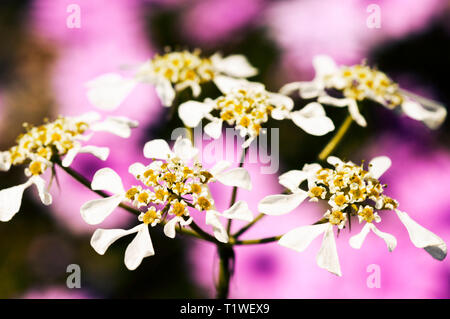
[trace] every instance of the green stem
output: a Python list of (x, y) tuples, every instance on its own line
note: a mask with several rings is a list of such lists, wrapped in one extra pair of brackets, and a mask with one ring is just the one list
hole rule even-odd
[[(235, 185), (232, 190), (232, 193), (229, 206), (230, 208), (236, 201), (238, 188)], [(247, 154), (249, 147), (247, 147), (242, 151), (241, 158), (239, 163), (239, 167), (242, 168), (244, 164), (245, 158)], [(232, 220), (230, 219), (228, 220), (227, 229), (227, 233), (230, 234), (231, 227), (232, 223)]]
[(332, 153), (341, 141), (346, 133), (350, 127), (353, 121), (352, 116), (348, 115), (345, 120), (342, 124), (339, 129), (334, 136), (330, 141), (319, 154), (318, 158), (323, 161), (324, 160)]
[(249, 229), (257, 222), (265, 216), (266, 216), (265, 214), (261, 213), (255, 218), (255, 219), (247, 224), (247, 225), (243, 227), (233, 235), (232, 236), (232, 237), (237, 238), (247, 231)]
[(261, 244), (274, 242), (279, 240), (282, 236), (283, 235), (279, 235), (279, 236), (268, 237), (259, 239), (245, 240), (236, 240), (231, 244), (235, 245), (248, 245)]
[[(276, 241), (277, 241), (284, 235), (278, 235), (280, 236), (275, 236), (258, 239), (244, 240), (236, 240), (235, 237), (232, 237), (229, 244), (234, 245), (251, 245), (269, 243)], [(322, 224), (328, 222), (328, 219), (324, 218), (323, 218), (312, 224), (313, 225)]]
[(234, 269), (235, 254), (232, 246), (224, 244), (218, 244), (217, 246), (219, 257), (219, 272), (218, 281), (216, 289), (216, 295), (217, 299), (224, 299), (228, 297), (229, 291), (229, 287), (231, 276), (233, 275)]

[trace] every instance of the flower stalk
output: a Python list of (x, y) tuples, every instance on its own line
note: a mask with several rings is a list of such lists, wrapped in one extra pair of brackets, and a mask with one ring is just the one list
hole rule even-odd
[(319, 160), (323, 161), (334, 151), (341, 141), (349, 129), (353, 121), (351, 115), (348, 115), (336, 133), (333, 137), (320, 153), (318, 157), (320, 159)]

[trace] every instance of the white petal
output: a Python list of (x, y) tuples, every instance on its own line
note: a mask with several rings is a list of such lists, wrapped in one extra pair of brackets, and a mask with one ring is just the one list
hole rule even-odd
[(179, 137), (176, 141), (173, 148), (175, 155), (184, 161), (188, 161), (193, 158), (198, 154), (198, 149), (192, 146), (192, 144), (191, 140), (187, 138), (183, 138)]
[(113, 73), (109, 73), (100, 76), (86, 83), (88, 89), (87, 96), (90, 103), (99, 108), (105, 110), (112, 110), (116, 108), (121, 104), (134, 88), (136, 86), (136, 82), (132, 79), (124, 79), (121, 75)]
[(359, 109), (359, 108), (356, 101), (352, 99), (348, 99), (348, 109), (351, 116), (355, 122), (359, 125), (363, 127), (367, 127), (367, 123), (364, 117), (360, 114)]
[(213, 121), (212, 121), (206, 125), (205, 124), (204, 130), (207, 135), (215, 139), (217, 139), (221, 136), (222, 132), (222, 126), (223, 120), (214, 118)]
[(447, 113), (446, 109), (441, 105), (434, 103), (430, 105), (431, 109), (427, 109), (419, 103), (409, 100), (405, 100), (402, 104), (402, 109), (405, 114), (410, 117), (416, 120), (423, 121), (429, 128), (434, 129), (438, 128), (442, 124), (446, 117)]
[(328, 228), (325, 232), (322, 243), (322, 245), (317, 255), (317, 263), (319, 267), (327, 270), (335, 275), (342, 276), (340, 266), (336, 245), (335, 241), (333, 228), (330, 223)]
[(270, 93), (269, 96), (269, 100), (267, 101), (273, 105), (278, 108), (284, 108), (288, 110), (292, 110), (294, 106), (294, 104), (293, 100), (289, 97), (285, 95), (276, 93)]
[(175, 217), (168, 221), (164, 227), (164, 233), (167, 237), (171, 238), (175, 238), (176, 234), (176, 226), (180, 221), (180, 217), (176, 217), (178, 216)]
[(192, 93), (194, 97), (198, 97), (200, 95), (201, 91), (201, 86), (196, 82), (191, 82), (190, 85), (192, 92)]
[(0, 152), (0, 171), (7, 171), (10, 169), (11, 165), (11, 157), (9, 152), (7, 151), (3, 151), (5, 152)]
[(315, 163), (311, 164), (304, 164), (302, 171), (307, 172), (310, 176), (316, 174), (316, 172), (322, 168), (323, 167), (319, 164)]
[(366, 223), (359, 234), (353, 236), (349, 239), (349, 243), (352, 248), (356, 249), (360, 249), (366, 237), (370, 231), (371, 229), (371, 223)]
[(310, 225), (299, 227), (292, 230), (282, 236), (278, 242), (279, 245), (292, 249), (298, 252), (302, 252), (309, 246), (311, 242), (321, 234), (326, 231), (329, 225), (327, 222), (326, 224)]
[(380, 231), (373, 223), (371, 228), (374, 233), (378, 236), (384, 240), (388, 248), (389, 252), (392, 252), (395, 248), (397, 244), (397, 240), (396, 239), (393, 235)]
[(129, 270), (135, 270), (142, 262), (143, 258), (151, 256), (155, 254), (150, 236), (149, 234), (148, 225), (144, 224), (141, 224), (137, 233), (135, 237), (130, 244), (126, 248), (124, 261), (126, 266)]
[(74, 121), (79, 122), (84, 122), (89, 124), (97, 121), (100, 120), (101, 116), (98, 112), (92, 111), (88, 111), (90, 112), (87, 112), (75, 117), (73, 117)]
[(172, 86), (171, 82), (166, 79), (158, 79), (158, 81), (155, 85), (156, 92), (163, 106), (170, 107), (172, 104), (175, 98), (176, 93), (173, 87)]
[(322, 136), (335, 129), (335, 127), (331, 119), (327, 117), (324, 110), (322, 105), (318, 103), (314, 102), (305, 106), (302, 110), (291, 112), (291, 117), (294, 123), (305, 131), (309, 134), (317, 136)]
[(98, 254), (103, 255), (112, 243), (113, 243), (120, 238), (129, 234), (135, 233), (140, 230), (141, 224), (129, 230), (117, 229), (97, 229), (91, 238), (90, 244)]
[(279, 92), (284, 95), (289, 95), (296, 91), (298, 91), (304, 82), (292, 82), (284, 85), (280, 88)]
[(326, 116), (326, 113), (324, 108), (320, 103), (314, 102), (310, 102), (312, 103), (309, 103), (300, 110), (299, 111), (304, 117), (308, 118), (321, 117)]
[(315, 98), (319, 96), (323, 93), (324, 89), (324, 84), (319, 81), (313, 81), (309, 82), (299, 82), (299, 94), (301, 98), (306, 99), (310, 99)]
[(252, 189), (252, 185), (250, 176), (247, 170), (239, 167), (240, 168), (234, 168), (229, 170), (225, 172), (222, 172), (215, 176), (218, 181), (225, 185), (230, 186), (234, 186), (246, 189), (246, 190), (250, 190)]
[(129, 166), (128, 172), (134, 176), (136, 176), (135, 177), (144, 173), (146, 166), (141, 163), (133, 163), (133, 164)]
[(316, 74), (316, 78), (322, 78), (327, 75), (330, 75), (337, 71), (337, 67), (336, 64), (332, 58), (326, 55), (318, 55), (313, 58), (313, 64)]
[(188, 101), (180, 105), (178, 110), (178, 114), (180, 118), (186, 126), (191, 127), (195, 127), (199, 124), (206, 114), (210, 113), (212, 109), (210, 103), (203, 103), (195, 101)]
[(224, 217), (230, 219), (235, 219), (250, 222), (253, 220), (253, 214), (248, 207), (247, 203), (244, 201), (240, 200), (235, 203), (228, 209), (226, 210), (222, 213), (222, 217)]
[(289, 111), (286, 110), (281, 108), (274, 108), (271, 112), (270, 114), (273, 119), (278, 120), (282, 120), (290, 117), (290, 115)]
[(280, 215), (285, 214), (290, 212), (299, 206), (308, 196), (306, 192), (302, 191), (297, 193), (288, 195), (282, 195), (284, 194), (276, 195), (271, 195), (264, 198), (259, 202), (258, 207), (259, 212), (269, 215)]
[(228, 243), (229, 238), (227, 232), (225, 228), (220, 221), (218, 217), (218, 213), (215, 211), (208, 211), (206, 212), (205, 223), (208, 225), (212, 226), (214, 235), (217, 240), (223, 243)]
[(210, 173), (214, 176), (217, 175), (225, 170), (229, 167), (231, 166), (231, 162), (226, 161), (222, 160), (220, 160), (210, 169)]
[(245, 56), (241, 55), (232, 55), (225, 57), (227, 58), (223, 58), (218, 54), (216, 54), (211, 57), (211, 59), (214, 68), (218, 71), (229, 75), (235, 77), (242, 77), (244, 78), (253, 76), (257, 74), (258, 70), (251, 65), (248, 61)]
[(370, 176), (376, 179), (378, 179), (388, 170), (391, 165), (391, 161), (389, 157), (385, 156), (380, 156), (375, 158), (374, 158), (370, 161), (369, 166), (369, 170)]
[(408, 232), (411, 241), (415, 246), (419, 248), (423, 248), (434, 258), (439, 260), (443, 260), (446, 256), (447, 252), (447, 248), (445, 242), (439, 237), (430, 231), (420, 225), (411, 218), (409, 217), (407, 213), (395, 210), (400, 220), (406, 228)]
[(298, 191), (299, 187), (300, 184), (305, 180), (306, 180), (309, 175), (309, 174), (303, 171), (297, 170), (291, 170), (279, 176), (279, 183), (294, 193)]
[(338, 107), (347, 107), (349, 102), (347, 98), (336, 98), (326, 95), (321, 95), (323, 96), (319, 96), (317, 100), (318, 103), (330, 105)]
[(161, 139), (156, 139), (146, 143), (143, 150), (145, 158), (167, 160), (169, 156), (173, 155), (173, 153), (170, 148), (168, 144), (165, 140)]
[(104, 161), (108, 158), (109, 154), (109, 148), (105, 147), (100, 147), (88, 145), (86, 146), (81, 147), (78, 153), (87, 153), (91, 154), (100, 159)]
[(90, 126), (93, 131), (103, 131), (114, 134), (120, 137), (125, 138), (129, 138), (131, 134), (131, 128), (135, 128), (138, 126), (138, 122), (129, 119), (125, 117), (108, 117), (105, 121), (96, 123)]
[(251, 144), (255, 139), (255, 137), (249, 137), (248, 139), (244, 141), (244, 142), (241, 146), (242, 149), (244, 149), (250, 146)]
[(30, 186), (32, 183), (29, 179), (26, 183), (8, 188), (0, 190), (0, 221), (5, 222), (9, 221), (20, 209), (22, 199), (24, 190)]
[(213, 80), (218, 89), (224, 94), (230, 93), (233, 90), (239, 88), (248, 84), (248, 81), (247, 81), (243, 79), (236, 79), (231, 77), (220, 75), (216, 75)]
[(121, 178), (115, 171), (110, 168), (102, 168), (95, 173), (90, 187), (94, 190), (102, 190), (110, 192), (113, 194), (121, 194), (125, 193)]
[(94, 225), (98, 224), (102, 222), (116, 209), (123, 199), (123, 195), (119, 194), (108, 197), (89, 201), (82, 205), (80, 209), (81, 215), (84, 221), (90, 225)]
[(344, 163), (337, 157), (333, 156), (329, 156), (327, 159), (327, 162), (332, 165), (334, 166), (338, 165), (342, 165)]
[(44, 179), (39, 176), (31, 176), (30, 180), (36, 187), (38, 191), (38, 193), (42, 203), (45, 205), (50, 205), (52, 202), (52, 198), (51, 194), (47, 191), (46, 187), (46, 183)]
[(81, 148), (81, 145), (79, 144), (75, 144), (74, 147), (73, 147), (67, 152), (62, 161), (62, 166), (65, 167), (69, 167), (72, 163), (76, 156), (79, 152)]

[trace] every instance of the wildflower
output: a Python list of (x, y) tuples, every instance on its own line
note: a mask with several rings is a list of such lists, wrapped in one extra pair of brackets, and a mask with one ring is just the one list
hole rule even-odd
[(187, 127), (196, 127), (205, 117), (209, 122), (205, 127), (205, 132), (215, 140), (221, 136), (224, 121), (239, 131), (241, 137), (247, 138), (242, 147), (246, 148), (260, 134), (262, 126), (268, 121), (269, 117), (277, 120), (292, 119), (294, 123), (310, 134), (317, 135), (323, 135), (334, 129), (332, 121), (327, 117), (323, 108), (319, 103), (310, 103), (301, 110), (293, 112), (294, 102), (288, 97), (281, 94), (266, 91), (263, 84), (244, 80), (228, 80), (219, 82), (219, 88), (224, 95), (214, 100), (207, 98), (204, 102), (190, 101), (181, 104), (178, 111), (179, 116)]
[(257, 74), (257, 70), (249, 64), (246, 58), (241, 55), (231, 55), (224, 58), (217, 53), (208, 58), (201, 57), (199, 49), (192, 52), (184, 51), (167, 53), (163, 55), (157, 55), (140, 66), (133, 78), (124, 78), (120, 75), (115, 73), (108, 73), (100, 76), (86, 83), (88, 90), (87, 94), (88, 98), (93, 105), (102, 109), (112, 110), (118, 107), (138, 83), (150, 83), (154, 85), (157, 93), (163, 105), (168, 107), (172, 105), (176, 93), (190, 87), (195, 98), (201, 93), (201, 84), (212, 81), (216, 83), (222, 79), (229, 77), (245, 78), (253, 76)]
[(363, 64), (351, 66), (346, 66), (338, 67), (330, 57), (323, 55), (319, 55), (314, 58), (313, 62), (316, 73), (315, 78), (309, 82), (294, 82), (286, 85), (279, 91), (284, 94), (289, 94), (299, 89), (300, 96), (305, 99), (316, 98), (318, 102), (339, 107), (347, 107), (350, 114), (355, 121), (361, 126), (368, 125), (365, 119), (359, 112), (358, 102), (368, 99), (376, 102), (392, 110), (400, 110), (411, 118), (421, 121), (431, 129), (435, 129), (439, 127), (445, 119), (447, 113), (445, 107), (433, 101), (421, 97), (402, 89), (384, 73), (376, 69)]
[(25, 123), (26, 132), (20, 135), (16, 140), (17, 144), (13, 146), (8, 150), (0, 153), (0, 170), (7, 171), (11, 166), (26, 165), (25, 174), (29, 179), (26, 183), (8, 188), (0, 191), (0, 221), (8, 221), (19, 211), (24, 190), (32, 185), (36, 185), (41, 200), (44, 205), (51, 205), (52, 198), (46, 187), (46, 183), (41, 176), (64, 156), (61, 165), (65, 167), (69, 167), (78, 153), (89, 153), (103, 160), (109, 156), (109, 148), (82, 144), (83, 141), (88, 141), (93, 134), (88, 131), (106, 131), (125, 138), (130, 136), (130, 128), (136, 127), (137, 123), (126, 118), (120, 117), (110, 117), (100, 123), (98, 113), (87, 113), (78, 117), (59, 117), (54, 121), (38, 126), (31, 126)]
[[(391, 165), (390, 158), (383, 156), (372, 159), (366, 171), (363, 164), (357, 165), (352, 162), (344, 162), (335, 157), (330, 157), (326, 160), (335, 168), (323, 168), (318, 164), (306, 164), (302, 170), (290, 171), (280, 176), (280, 183), (293, 193), (286, 195), (270, 195), (263, 199), (258, 206), (259, 211), (269, 215), (276, 215), (285, 214), (293, 210), (309, 197), (313, 201), (325, 200), (330, 206), (318, 223), (293, 229), (280, 238), (279, 244), (300, 252), (307, 248), (313, 239), (324, 233), (322, 246), (317, 256), (317, 265), (337, 275), (342, 276), (334, 237), (334, 225), (340, 230), (344, 229), (352, 216), (357, 216), (360, 223), (366, 222), (360, 233), (350, 238), (349, 244), (357, 250), (361, 247), (367, 235), (371, 231), (385, 241), (390, 252), (396, 247), (397, 242), (394, 236), (380, 231), (374, 224), (382, 221), (377, 211), (394, 211), (408, 231), (411, 241), (416, 247), (423, 248), (433, 257), (439, 260), (443, 260), (447, 252), (446, 246), (442, 239), (416, 223), (405, 213), (398, 210), (398, 202), (384, 194), (384, 186), (380, 183), (379, 178)], [(306, 182), (307, 191), (300, 188)]]
[[(141, 185), (134, 185), (128, 189), (124, 189), (120, 176), (110, 168), (103, 168), (96, 172), (92, 181), (91, 188), (95, 190), (103, 190), (112, 194), (108, 197), (89, 201), (82, 206), (80, 210), (83, 219), (89, 224), (96, 225), (102, 222), (123, 202), (128, 203), (142, 211), (139, 218), (142, 223), (153, 227), (165, 221), (164, 232), (167, 237), (174, 238), (176, 234), (176, 225), (187, 226), (193, 221), (188, 208), (205, 212), (206, 223), (212, 226), (215, 236), (219, 241), (228, 242), (226, 231), (219, 218), (236, 219), (247, 221), (253, 220), (253, 216), (246, 203), (242, 201), (237, 202), (222, 214), (215, 209), (213, 200), (207, 188), (207, 184), (218, 181), (226, 185), (239, 187), (251, 190), (250, 176), (246, 170), (242, 168), (227, 169), (231, 164), (227, 162), (219, 162), (209, 170), (205, 170), (200, 163), (196, 162), (191, 165), (187, 163), (197, 155), (198, 150), (193, 147), (190, 140), (179, 137), (174, 145), (172, 150), (164, 140), (152, 140), (144, 145), (144, 156), (154, 160), (148, 165), (134, 163), (129, 167), (129, 171)], [(133, 258), (132, 265), (137, 266), (149, 251), (147, 247), (142, 246), (137, 254), (139, 262)], [(105, 251), (96, 249), (97, 241), (93, 238), (100, 235), (94, 233), (92, 241), (95, 250), (100, 253)], [(113, 230), (123, 235), (128, 234), (132, 231)], [(150, 242), (149, 236), (143, 234), (140, 238), (145, 238), (146, 242)], [(133, 230), (144, 231), (140, 227)], [(98, 231), (102, 235), (106, 230)]]

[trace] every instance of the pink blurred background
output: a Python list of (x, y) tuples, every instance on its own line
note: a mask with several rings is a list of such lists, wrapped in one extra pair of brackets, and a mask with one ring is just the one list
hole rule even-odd
[[(41, 115), (74, 115), (93, 110), (86, 97), (85, 83), (94, 77), (107, 72), (126, 72), (168, 46), (198, 48), (208, 53), (216, 51), (247, 54), (251, 62), (261, 70), (258, 80), (275, 90), (288, 81), (309, 80), (314, 75), (311, 62), (315, 54), (329, 54), (340, 63), (358, 63), (365, 58), (390, 67), (394, 76), (411, 89), (437, 99), (449, 98), (448, 83), (436, 82), (435, 71), (428, 67), (413, 69), (391, 67), (404, 57), (392, 48), (398, 43), (420, 43), (423, 33), (434, 44), (410, 52), (418, 65), (439, 61), (432, 53), (441, 49), (440, 34), (449, 39), (449, 2), (441, 0), (422, 1), (390, 0), (379, 1), (297, 0), (274, 1), (262, 0), (229, 1), (183, 0), (160, 1), (154, 0), (34, 0), (21, 7), (18, 31), (25, 46), (30, 41), (49, 54), (45, 67), (34, 67), (36, 57), (23, 56), (19, 46), (15, 68), (18, 83), (31, 81), (30, 88), (42, 82), (51, 102), (32, 101), (25, 116), (18, 107), (14, 82), (5, 78), (0, 89), (0, 130), (3, 148), (9, 147), (24, 116), (30, 121), (38, 122)], [(301, 255), (274, 243), (236, 248), (236, 266), (230, 293), (231, 298), (450, 298), (450, 261), (434, 261), (426, 252), (413, 246), (406, 231), (395, 216), (383, 215), (383, 230), (396, 236), (399, 246), (390, 254), (381, 240), (371, 234), (358, 252), (348, 245), (349, 232), (341, 232), (337, 242), (343, 277), (339, 278), (317, 267), (315, 259), (321, 240), (317, 240)], [(218, 258), (214, 245), (184, 238), (173, 247), (164, 252), (171, 243), (164, 239), (160, 245), (154, 241), (162, 256), (147, 258), (136, 273), (128, 274), (123, 264), (123, 247), (110, 256), (98, 256), (89, 246), (89, 237), (96, 228), (84, 224), (78, 212), (84, 202), (97, 197), (61, 171), (58, 175), (62, 190), (53, 189), (54, 201), (47, 214), (65, 236), (74, 236), (75, 240), (69, 239), (67, 262), (80, 262), (87, 270), (87, 287), (79, 292), (71, 292), (61, 285), (64, 276), (49, 278), (33, 274), (26, 284), (18, 283), (20, 275), (8, 262), (0, 266), (0, 276), (13, 276), (9, 284), (0, 289), (0, 297), (49, 298), (95, 298), (139, 295), (130, 294), (132, 284), (140, 285), (135, 294), (153, 289), (149, 297), (176, 297), (176, 282), (161, 296), (156, 287), (150, 288), (139, 281), (148, 267), (161, 271), (172, 258), (181, 258), (185, 276), (179, 285), (191, 287), (181, 291), (189, 296), (213, 297)], [(370, 110), (373, 119), (368, 128), (349, 135), (347, 144), (338, 149), (338, 154), (355, 161), (381, 155), (388, 155), (394, 164), (381, 181), (389, 185), (386, 193), (400, 202), (400, 209), (450, 243), (450, 199), (448, 195), (450, 172), (449, 130), (447, 122), (440, 131), (432, 132), (416, 122), (390, 114), (381, 108)], [(92, 141), (94, 145), (113, 146), (107, 163), (82, 154), (72, 166), (90, 179), (98, 168), (111, 167), (124, 177), (125, 187), (134, 183), (127, 171), (131, 162), (144, 161), (141, 149), (147, 140), (169, 136), (170, 126), (164, 127), (168, 112), (161, 105), (152, 87), (141, 83), (115, 112), (99, 112), (103, 115), (123, 115), (139, 121), (139, 126), (127, 140), (107, 134), (97, 134)], [(279, 174), (314, 160), (315, 153), (331, 136), (315, 140), (292, 127), (280, 126), (295, 136), (281, 134), (280, 163)], [(309, 203), (284, 216), (264, 218), (243, 236), (248, 239), (279, 235), (295, 227), (315, 222), (327, 208)], [(245, 165), (250, 171), (254, 187), (252, 191), (240, 191), (237, 198), (248, 201), (251, 210), (257, 215), (257, 204), (264, 196), (282, 191), (275, 174), (261, 174), (258, 164)], [(77, 4), (81, 10), (81, 28), (66, 28), (67, 6)], [(121, 211), (117, 211), (101, 227), (127, 227), (135, 222)], [(369, 4), (377, 4), (381, 11), (381, 28), (370, 29), (366, 25)], [(219, 208), (225, 209), (232, 189), (217, 185), (212, 190)], [(366, 267), (379, 264), (381, 272), (381, 288), (369, 288), (366, 281), (370, 274)], [(16, 257), (22, 268), (33, 267), (34, 258)], [(32, 238), (20, 247), (25, 255), (33, 253)], [(330, 111), (338, 126), (341, 118), (337, 111)], [(449, 71), (446, 51), (447, 64), (434, 66)], [(197, 214), (198, 223), (204, 226), (203, 218)], [(351, 233), (358, 233), (360, 226), (355, 226)]]

